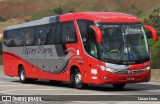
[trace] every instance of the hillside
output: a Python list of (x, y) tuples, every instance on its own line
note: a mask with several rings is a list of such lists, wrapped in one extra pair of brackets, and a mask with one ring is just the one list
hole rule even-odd
[(158, 0), (117, 0), (4, 0), (0, 2), (0, 17), (5, 19), (16, 18), (22, 16), (30, 15), (34, 14), (35, 15), (40, 13), (38, 12), (42, 12), (46, 15), (52, 15), (54, 14), (53, 9), (59, 6), (60, 5), (66, 12), (71, 10), (74, 11), (117, 11), (130, 13), (136, 15), (144, 14), (146, 15), (151, 12), (154, 8), (160, 7), (160, 1)]
[[(30, 20), (38, 19), (46, 16), (55, 15), (54, 10), (56, 8), (60, 6), (60, 7), (64, 9), (64, 13), (70, 12), (76, 11), (74, 12), (81, 11), (110, 11), (123, 12), (135, 15), (141, 18), (142, 21), (146, 16), (153, 11), (153, 9), (160, 7), (160, 1), (158, 0), (114, 0), (3, 0), (1, 1), (0, 2), (0, 21), (4, 21), (7, 20), (20, 18), (22, 19), (21, 21), (23, 22), (23, 18), (27, 18)], [(5, 26), (15, 24), (20, 22), (15, 21), (11, 22), (10, 20), (8, 25), (8, 23), (2, 23), (0, 22), (0, 33), (2, 32), (2, 28)]]

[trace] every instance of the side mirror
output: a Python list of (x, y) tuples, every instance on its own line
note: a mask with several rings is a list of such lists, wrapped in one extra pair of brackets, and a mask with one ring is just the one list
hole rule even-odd
[(155, 41), (159, 40), (158, 39), (157, 33), (155, 29), (156, 28), (151, 27), (153, 26), (143, 25), (144, 28), (150, 30), (152, 34), (152, 39)]
[(90, 27), (95, 31), (97, 40), (98, 43), (102, 43), (102, 32), (101, 31), (97, 26), (91, 25)]

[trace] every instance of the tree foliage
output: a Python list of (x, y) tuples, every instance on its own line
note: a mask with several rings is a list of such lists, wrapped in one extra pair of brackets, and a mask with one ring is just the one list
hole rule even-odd
[(54, 9), (54, 12), (57, 14), (63, 14), (64, 11), (62, 7), (61, 9), (60, 5), (59, 7)]
[[(151, 63), (153, 69), (154, 68), (158, 68), (156, 69), (160, 68), (160, 57), (159, 59), (160, 55), (160, 39), (158, 42), (154, 42), (151, 38), (151, 36), (148, 40), (149, 45), (151, 53), (151, 59), (152, 65)], [(160, 10), (158, 7), (156, 10), (155, 8), (149, 16), (148, 14), (148, 18), (145, 18), (144, 21), (145, 24), (152, 26), (155, 28), (156, 28), (158, 36), (159, 34), (160, 36)]]

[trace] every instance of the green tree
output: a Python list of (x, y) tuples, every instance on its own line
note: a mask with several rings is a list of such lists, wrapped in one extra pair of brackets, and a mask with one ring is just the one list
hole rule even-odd
[[(156, 69), (160, 68), (160, 57), (159, 59), (160, 55), (160, 40), (157, 42), (153, 42), (153, 39), (152, 41), (151, 36), (148, 40), (149, 45), (151, 53), (151, 59), (152, 65), (151, 63), (152, 68), (158, 68)], [(153, 26), (157, 31), (158, 36), (160, 33), (160, 15), (159, 15), (160, 13), (160, 9), (158, 8), (159, 9), (154, 9), (150, 15), (149, 14), (147, 19), (146, 17), (143, 22), (145, 22), (143, 23), (151, 26)]]
[(59, 7), (54, 9), (54, 12), (57, 14), (63, 14), (64, 10), (63, 12), (63, 7), (62, 9), (60, 5)]

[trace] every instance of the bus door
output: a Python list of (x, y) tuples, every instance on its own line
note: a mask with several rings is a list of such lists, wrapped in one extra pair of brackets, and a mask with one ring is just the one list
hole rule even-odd
[(98, 49), (98, 44), (97, 44), (95, 31), (91, 28), (90, 27), (87, 33), (87, 53), (88, 53), (90, 57), (88, 57), (88, 61), (89, 69), (87, 73), (89, 74), (89, 78), (88, 78), (90, 81), (90, 83), (99, 83), (99, 79), (98, 81), (99, 77), (99, 72), (97, 68), (99, 67), (97, 67), (99, 62), (98, 60), (99, 56), (98, 52), (99, 54)]

